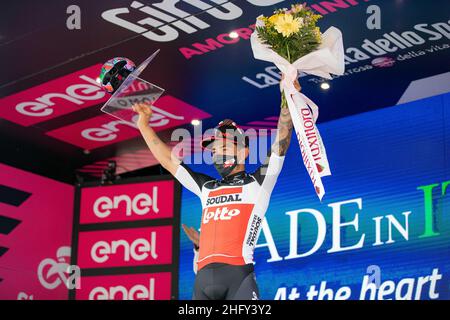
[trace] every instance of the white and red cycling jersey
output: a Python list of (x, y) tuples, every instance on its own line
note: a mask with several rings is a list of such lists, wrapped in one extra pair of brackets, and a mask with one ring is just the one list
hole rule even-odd
[(179, 165), (175, 177), (181, 184), (200, 198), (202, 205), (202, 215), (200, 231), (199, 250), (197, 265), (198, 271), (210, 263), (217, 262), (238, 265), (253, 263), (253, 252), (259, 235), (261, 223), (268, 207), (271, 193), (281, 170), (285, 157), (272, 153), (267, 164), (261, 166), (252, 174), (241, 172), (231, 175), (221, 180), (217, 180), (206, 175), (194, 172), (183, 163)]

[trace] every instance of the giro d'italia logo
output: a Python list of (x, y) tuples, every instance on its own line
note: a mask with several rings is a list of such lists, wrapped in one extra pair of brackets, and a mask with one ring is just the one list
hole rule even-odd
[(51, 290), (55, 289), (61, 285), (65, 285), (69, 289), (80, 288), (79, 282), (80, 274), (80, 269), (76, 266), (70, 265), (70, 257), (71, 249), (67, 246), (63, 246), (58, 249), (56, 255), (56, 259), (48, 258), (42, 260), (38, 267), (38, 278), (41, 285), (47, 289)]

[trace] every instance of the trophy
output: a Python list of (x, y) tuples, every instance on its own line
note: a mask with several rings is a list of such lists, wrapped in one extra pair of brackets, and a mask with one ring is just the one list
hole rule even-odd
[(151, 105), (162, 95), (164, 89), (141, 78), (139, 76), (153, 59), (156, 57), (160, 50), (158, 49), (136, 68), (132, 61), (126, 58), (119, 57), (111, 59), (103, 65), (99, 79), (104, 90), (112, 94), (109, 100), (102, 106), (101, 111), (121, 120), (126, 123), (137, 128), (136, 122), (137, 122), (139, 115), (132, 110), (132, 106), (136, 103), (143, 103)]

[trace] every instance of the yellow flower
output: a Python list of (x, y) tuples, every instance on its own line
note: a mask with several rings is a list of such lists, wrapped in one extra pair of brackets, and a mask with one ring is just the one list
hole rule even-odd
[(275, 29), (285, 37), (288, 37), (294, 33), (298, 32), (302, 24), (302, 21), (298, 18), (294, 19), (292, 15), (287, 14), (283, 14), (278, 17), (274, 23)]
[(321, 43), (321, 41), (322, 35), (319, 27), (315, 27), (314, 30), (315, 35), (318, 42)]
[(283, 14), (276, 14), (272, 15), (272, 16), (268, 18), (269, 23), (273, 24), (273, 25), (277, 24), (279, 19), (283, 16), (285, 15)]

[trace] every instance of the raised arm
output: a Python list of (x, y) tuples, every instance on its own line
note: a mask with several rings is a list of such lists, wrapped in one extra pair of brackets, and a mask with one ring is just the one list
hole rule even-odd
[(152, 115), (151, 105), (150, 107), (148, 104), (139, 103), (132, 106), (133, 110), (139, 114), (137, 125), (146, 143), (153, 155), (162, 166), (174, 176), (181, 161), (175, 157), (172, 153), (170, 148), (158, 137), (153, 129), (149, 125), (149, 121)]
[[(288, 108), (281, 108), (277, 129), (277, 134), (274, 142), (272, 145), (272, 152), (280, 156), (284, 156), (285, 155), (290, 144), (292, 133), (293, 125), (290, 113)], [(299, 92), (301, 87), (297, 80), (294, 85)], [(284, 78), (284, 75), (281, 77)]]
[(280, 156), (284, 156), (285, 155), (290, 144), (292, 133), (293, 124), (292, 121), (291, 116), (287, 108), (281, 108), (277, 129), (277, 134), (274, 142), (271, 148), (272, 152)]

